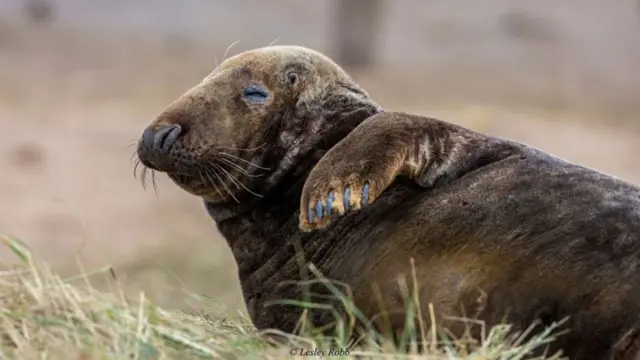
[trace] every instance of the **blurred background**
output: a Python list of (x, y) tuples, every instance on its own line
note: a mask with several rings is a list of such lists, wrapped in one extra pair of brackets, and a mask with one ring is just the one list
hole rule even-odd
[[(437, 117), (488, 133), (514, 139), (633, 182), (640, 182), (640, 95), (640, 2), (636, 0), (421, 0), (334, 0), (316, 1), (182, 0), (0, 0), (0, 233), (21, 237), (45, 260), (67, 275), (78, 271), (77, 257), (87, 271), (111, 264), (129, 291), (145, 290), (157, 302), (173, 308), (190, 309), (181, 288), (218, 300), (221, 311), (243, 309), (233, 257), (198, 199), (179, 190), (165, 176), (159, 176), (159, 193), (144, 188), (133, 176), (133, 147), (143, 128), (171, 102), (210, 72), (225, 56), (272, 43), (305, 45), (326, 53), (346, 68), (384, 107)], [(2, 248), (0, 258), (11, 256)]]

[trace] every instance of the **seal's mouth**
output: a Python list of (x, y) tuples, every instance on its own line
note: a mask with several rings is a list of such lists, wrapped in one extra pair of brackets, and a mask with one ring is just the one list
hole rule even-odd
[(208, 201), (214, 203), (220, 203), (228, 201), (240, 202), (239, 198), (240, 194), (246, 192), (261, 197), (261, 195), (250, 189), (249, 184), (253, 179), (262, 177), (266, 169), (236, 156), (222, 152), (216, 152), (216, 154), (209, 154), (205, 157), (192, 158), (184, 155), (169, 159), (165, 158), (160, 162), (153, 158), (149, 161), (151, 154), (138, 150), (134, 172), (134, 176), (139, 176), (145, 190), (150, 181), (154, 188), (157, 188), (155, 176), (157, 172), (165, 173), (174, 183), (187, 192), (193, 195), (204, 198)]

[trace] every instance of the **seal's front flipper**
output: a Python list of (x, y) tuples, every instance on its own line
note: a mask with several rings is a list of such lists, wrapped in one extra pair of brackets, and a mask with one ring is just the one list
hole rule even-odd
[(374, 202), (384, 189), (390, 185), (399, 173), (408, 153), (410, 141), (396, 132), (385, 132), (386, 128), (364, 122), (346, 137), (327, 152), (312, 170), (303, 188), (300, 211), (300, 230), (310, 231), (327, 227), (334, 219), (349, 212), (357, 211)]
[(405, 176), (414, 180), (416, 184), (427, 189), (446, 184), (475, 169), (523, 152), (522, 146), (509, 141), (490, 137), (440, 120), (402, 113), (383, 112), (366, 119), (325, 154), (312, 170), (304, 185), (301, 197), (299, 227), (303, 232), (327, 227), (334, 218), (372, 203), (399, 176)]

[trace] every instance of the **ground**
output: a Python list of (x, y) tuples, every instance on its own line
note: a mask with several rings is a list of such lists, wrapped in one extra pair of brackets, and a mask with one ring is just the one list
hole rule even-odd
[[(216, 299), (223, 308), (244, 310), (231, 254), (199, 200), (181, 191), (164, 176), (159, 176), (159, 193), (143, 188), (133, 175), (133, 147), (142, 130), (167, 104), (205, 76), (220, 58), (226, 46), (198, 47), (177, 41), (115, 37), (42, 29), (28, 31), (17, 25), (0, 24), (0, 233), (19, 237), (29, 244), (40, 256), (64, 272), (76, 272), (78, 256), (86, 270), (110, 264), (131, 289), (146, 289), (150, 297), (167, 306), (182, 308), (189, 306), (175, 289), (183, 286)], [(606, 107), (593, 111), (589, 107), (527, 101), (526, 96), (518, 97), (517, 88), (507, 91), (494, 89), (490, 77), (466, 80), (478, 88), (484, 86), (493, 97), (462, 96), (442, 80), (455, 78), (454, 74), (434, 74), (435, 86), (427, 73), (417, 76), (409, 71), (384, 69), (354, 72), (354, 76), (386, 108), (437, 117), (482, 131), (518, 140), (568, 159), (635, 182), (640, 182), (640, 167), (636, 166), (640, 145), (638, 124), (607, 115)], [(590, 95), (589, 90), (585, 89), (581, 104), (588, 104)], [(3, 249), (1, 255), (5, 258), (10, 255)]]

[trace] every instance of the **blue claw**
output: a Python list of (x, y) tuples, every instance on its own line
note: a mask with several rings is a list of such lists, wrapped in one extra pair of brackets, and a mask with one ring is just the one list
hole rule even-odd
[(319, 221), (320, 220), (321, 220), (323, 216), (323, 206), (321, 200), (318, 200), (316, 204), (316, 215)]
[(331, 192), (330, 192), (327, 198), (326, 205), (327, 212), (327, 216), (331, 216), (332, 208), (333, 201), (335, 200), (335, 195), (333, 191)]
[(363, 187), (362, 192), (362, 202), (363, 206), (368, 204), (369, 190), (369, 184), (365, 184)]
[(309, 223), (313, 223), (313, 210), (310, 206), (308, 212), (308, 221)]
[(349, 186), (347, 186), (344, 192), (344, 205), (345, 211), (349, 210), (350, 204), (350, 193), (351, 191)]

